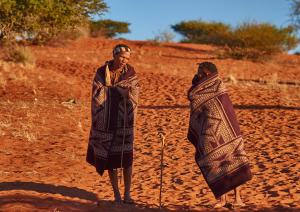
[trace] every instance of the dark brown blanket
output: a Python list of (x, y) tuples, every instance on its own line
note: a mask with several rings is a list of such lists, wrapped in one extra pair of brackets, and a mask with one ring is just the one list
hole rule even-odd
[[(138, 99), (138, 82), (136, 74), (133, 68), (129, 65), (126, 66), (126, 72), (121, 77), (120, 81), (113, 86), (106, 86), (105, 82), (106, 64), (97, 70), (93, 83), (92, 94), (92, 124), (90, 132), (89, 143), (87, 153), (87, 162), (94, 166), (99, 174), (103, 176), (104, 170), (117, 168), (121, 168), (121, 162), (122, 148), (123, 150), (123, 156), (122, 167), (126, 168), (132, 165), (133, 155), (134, 130)], [(124, 103), (124, 99), (116, 87), (121, 87), (128, 90), (129, 94), (125, 101), (126, 107)], [(123, 138), (125, 138), (124, 147), (123, 144)], [(124, 128), (124, 117), (125, 119), (125, 131)]]
[(244, 148), (243, 140), (233, 106), (221, 80), (219, 78), (217, 74), (215, 74), (201, 81), (193, 81), (193, 85), (187, 94), (190, 101), (191, 110), (188, 137), (189, 141), (194, 145), (196, 150), (195, 159), (205, 179), (216, 198), (224, 194), (251, 179), (251, 174), (247, 157)]

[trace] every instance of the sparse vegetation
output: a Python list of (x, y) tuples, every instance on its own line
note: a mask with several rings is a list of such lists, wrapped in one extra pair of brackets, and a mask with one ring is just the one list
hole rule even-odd
[(165, 42), (173, 42), (173, 41), (175, 37), (175, 35), (171, 32), (167, 31), (163, 31), (159, 33), (154, 37), (153, 41), (154, 40), (156, 42), (160, 42), (158, 43)]
[(220, 22), (208, 22), (200, 20), (193, 20), (189, 21), (183, 21), (177, 24), (171, 26), (172, 29), (183, 36), (183, 38), (182, 42), (207, 44), (222, 45), (228, 44), (230, 41), (232, 31), (231, 26), (228, 25)]
[(274, 86), (278, 86), (278, 73), (276, 72), (274, 73), (273, 73), (269, 81), (267, 81), (267, 84), (269, 84), (269, 86), (274, 87)]
[(228, 76), (228, 81), (233, 84), (237, 84), (238, 82), (238, 81), (234, 75), (235, 74), (230, 73)]
[(28, 65), (34, 65), (35, 63), (35, 57), (32, 53), (28, 47), (21, 46), (15, 45), (11, 45), (5, 48), (5, 58), (7, 61), (11, 61), (16, 63), (20, 63), (24, 65), (30, 64)]
[(300, 0), (291, 0), (291, 12), (290, 16), (291, 15), (294, 26), (299, 30), (300, 28)]
[(90, 21), (90, 33), (92, 37), (100, 37), (113, 38), (121, 34), (130, 32), (129, 27), (130, 24), (126, 22), (115, 21), (108, 19), (106, 20)]
[(207, 22), (199, 20), (200, 21), (186, 21), (172, 26), (173, 30), (184, 36), (183, 42), (188, 42), (206, 44), (211, 44), (225, 47), (222, 57), (229, 57), (237, 59), (244, 59), (257, 60), (266, 59), (269, 57), (281, 52), (290, 50), (296, 47), (299, 42), (298, 38), (296, 36), (294, 27), (290, 26), (283, 28), (277, 28), (276, 26), (266, 23), (246, 22), (234, 28), (225, 24), (217, 22)]
[(16, 138), (22, 139), (29, 142), (33, 142), (37, 141), (38, 137), (38, 134), (35, 132), (34, 127), (32, 124), (28, 125), (21, 125), (21, 128), (18, 129), (18, 131), (14, 131), (13, 130), (12, 135)]
[(89, 27), (83, 24), (82, 26), (76, 28), (63, 31), (54, 37), (48, 40), (47, 45), (52, 46), (66, 46), (69, 42), (69, 41), (78, 39), (84, 37), (88, 37), (90, 36), (90, 32)]
[(230, 47), (247, 48), (260, 51), (261, 53), (266, 55), (270, 55), (290, 50), (296, 47), (298, 43), (298, 40), (295, 33), (295, 29), (291, 26), (283, 28), (277, 28), (276, 26), (266, 23), (261, 23), (252, 22), (248, 23), (244, 23), (237, 27), (233, 32), (234, 42), (230, 44)]
[(0, 64), (0, 90), (3, 89), (1, 90), (5, 90), (7, 84), (7, 80), (4, 74), (5, 73), (5, 69), (2, 64), (1, 62)]
[(9, 0), (9, 1), (0, 1), (0, 40), (5, 41), (15, 40), (18, 36), (19, 39), (26, 40), (33, 43), (43, 43), (54, 37), (60, 33), (67, 30), (73, 29), (83, 24), (92, 15), (102, 14), (107, 8), (106, 4), (101, 0), (93, 0), (71, 1), (66, 0), (56, 1), (41, 1), (35, 0), (27, 1)]
[[(189, 107), (187, 103), (186, 92), (197, 69), (197, 62), (212, 60), (219, 68), (220, 76), (224, 81), (234, 105), (240, 122), (249, 156), (252, 161), (254, 171), (270, 170), (267, 174), (260, 175), (262, 181), (269, 181), (274, 188), (271, 192), (290, 191), (289, 204), (281, 205), (282, 195), (272, 198), (272, 204), (285, 208), (292, 208), (291, 204), (297, 203), (298, 166), (289, 166), (300, 156), (297, 150), (300, 92), (298, 76), (299, 57), (291, 55), (280, 55), (277, 60), (262, 64), (247, 61), (219, 60), (215, 58), (214, 47), (184, 44), (163, 45), (159, 47), (155, 47), (144, 41), (137, 42), (125, 41), (135, 51), (132, 60), (139, 75), (142, 95), (138, 117), (135, 148), (138, 152), (135, 163), (136, 169), (144, 172), (136, 178), (136, 185), (144, 185), (136, 189), (134, 195), (147, 204), (153, 204), (152, 198), (158, 191), (152, 187), (158, 182), (156, 177), (149, 179), (158, 166), (158, 151), (150, 151), (160, 148), (157, 138), (157, 130), (163, 129), (168, 137), (168, 154), (165, 158), (165, 164), (175, 164), (171, 169), (166, 166), (164, 185), (168, 196), (171, 192), (174, 197), (164, 199), (170, 203), (189, 205), (193, 208), (206, 209), (199, 205), (206, 205), (212, 196), (204, 178), (199, 176), (200, 170), (194, 172), (195, 164), (191, 157), (191, 145), (183, 141), (187, 132)], [(32, 211), (45, 210), (54, 211), (54, 205), (59, 205), (59, 210), (76, 210), (89, 211), (97, 208), (91, 204), (86, 204), (87, 200), (65, 195), (72, 192), (87, 190), (86, 195), (96, 200), (98, 191), (100, 198), (105, 199), (111, 194), (109, 182), (100, 181), (97, 172), (86, 164), (87, 138), (91, 124), (90, 109), (90, 89), (93, 76), (99, 64), (111, 56), (111, 48), (120, 41), (97, 39), (84, 39), (76, 42), (72, 45), (56, 48), (45, 46), (31, 48), (38, 61), (37, 68), (29, 69), (21, 65), (0, 60), (0, 80), (7, 81), (5, 90), (0, 90), (0, 136), (1, 147), (0, 151), (1, 161), (0, 179), (4, 186), (29, 188), (42, 186), (51, 191), (63, 192), (56, 194), (34, 191), (22, 191), (23, 201), (14, 201), (4, 207), (5, 211), (12, 211), (16, 208)], [(256, 210), (265, 210), (264, 206), (270, 204), (264, 193), (254, 199), (249, 199), (248, 203)], [(257, 191), (267, 191), (264, 183), (250, 183), (243, 192), (256, 196)], [(194, 192), (182, 195), (185, 190), (190, 189), (191, 184), (184, 180), (190, 178), (198, 181), (196, 189), (201, 190), (202, 196), (196, 200)], [(111, 211), (115, 206), (104, 202), (103, 211)], [(281, 169), (286, 171), (276, 182), (272, 177), (278, 174)], [(172, 189), (175, 181), (179, 183), (175, 193)], [(32, 202), (40, 200), (40, 204), (28, 204), (28, 198)], [(265, 154), (257, 154), (257, 149), (263, 149)], [(192, 170), (192, 175), (181, 173)], [(276, 84), (271, 87), (270, 79)], [(153, 158), (150, 164), (144, 162)], [(128, 206), (130, 211), (133, 206)], [(174, 209), (171, 204), (170, 210)]]
[(0, 73), (0, 88), (4, 90), (5, 90), (7, 82), (7, 81), (3, 75), (4, 74)]
[(224, 48), (216, 52), (219, 59), (222, 59), (231, 58), (240, 60), (243, 59), (255, 61), (261, 61), (269, 59), (272, 54), (270, 55), (265, 53), (267, 52), (263, 51), (260, 51), (256, 49), (252, 48), (248, 48), (234, 47), (225, 46)]

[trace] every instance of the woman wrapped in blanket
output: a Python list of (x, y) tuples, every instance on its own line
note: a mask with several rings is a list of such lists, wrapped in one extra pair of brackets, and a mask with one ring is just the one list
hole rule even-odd
[(198, 71), (192, 81), (192, 85), (188, 92), (188, 98), (190, 102), (190, 109), (191, 109), (188, 135), (188, 139), (194, 146), (196, 150), (195, 155), (195, 159), (207, 183), (214, 195), (219, 200), (215, 207), (216, 209), (226, 205), (226, 193), (232, 190), (235, 190), (235, 199), (234, 206), (245, 206), (240, 197), (239, 186), (252, 178), (248, 160), (244, 149), (244, 145), (239, 126), (232, 104), (225, 88), (221, 80), (218, 75), (217, 67), (211, 62), (204, 62), (199, 64)]
[(118, 168), (124, 168), (123, 170), (125, 189), (123, 203), (133, 203), (130, 194), (131, 179), (132, 173), (133, 151), (134, 131), (138, 100), (138, 80), (134, 68), (128, 64), (131, 54), (131, 50), (127, 45), (119, 44), (113, 48), (113, 60), (108, 61), (97, 70), (93, 82), (91, 107), (92, 119), (92, 124), (90, 132), (89, 143), (87, 153), (87, 162), (95, 167), (97, 172), (103, 176), (104, 170), (108, 170), (110, 181), (113, 189), (115, 202), (120, 204), (122, 201), (118, 186)]

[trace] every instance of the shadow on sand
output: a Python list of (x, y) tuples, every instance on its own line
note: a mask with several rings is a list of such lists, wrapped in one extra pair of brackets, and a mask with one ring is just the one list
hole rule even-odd
[[(196, 211), (215, 211), (206, 205), (196, 205), (200, 209), (195, 210), (186, 205), (176, 205), (170, 204), (166, 205), (167, 208), (171, 208), (172, 210), (164, 208), (160, 209), (155, 205), (151, 205), (137, 200), (137, 204), (132, 205), (124, 204), (116, 204), (108, 200), (98, 200), (96, 194), (85, 190), (74, 187), (59, 186), (48, 184), (32, 182), (21, 182), (17, 181), (15, 182), (4, 182), (0, 183), (0, 211), (79, 211), (106, 211), (115, 212), (119, 211), (123, 212), (152, 211)], [(288, 207), (280, 205), (274, 205), (267, 208), (261, 208), (256, 205), (247, 205), (247, 207), (238, 209), (241, 211), (247, 211), (252, 210), (264, 212), (283, 211), (292, 212), (300, 210), (300, 207)], [(24, 194), (24, 191), (35, 191), (44, 195), (40, 195)], [(64, 197), (54, 197), (44, 194), (59, 194)], [(100, 205), (96, 205), (97, 200)], [(233, 208), (227, 208), (226, 211)], [(222, 209), (217, 211), (223, 211)], [(69, 199), (74, 198), (76, 199)]]
[[(114, 202), (107, 200), (98, 200), (97, 195), (93, 193), (80, 188), (63, 186), (59, 186), (48, 184), (32, 182), (18, 182), (4, 182), (0, 183), (0, 211), (29, 211), (36, 210), (41, 211), (45, 210), (60, 211), (112, 211), (110, 212), (119, 211), (133, 211), (131, 212), (140, 211), (171, 211), (166, 209), (160, 210), (154, 205), (151, 206), (141, 202), (133, 205), (123, 204), (115, 204)], [(40, 195), (28, 195), (23, 191), (32, 191), (44, 194), (58, 194), (64, 197), (56, 198), (52, 196)], [(5, 194), (5, 191), (9, 191), (9, 194)], [(70, 198), (77, 198), (75, 199), (68, 199)]]
[(193, 60), (213, 60), (218, 59), (220, 58), (214, 57), (186, 57), (182, 56), (170, 55), (162, 54), (163, 57), (174, 58), (178, 59)]
[(208, 54), (214, 54), (215, 52), (215, 50), (209, 50), (201, 48), (202, 49), (198, 48), (189, 46), (181, 45), (180, 45), (165, 44), (162, 46), (166, 47), (171, 48), (177, 49), (175, 50), (188, 51), (197, 53)]
[[(234, 105), (235, 110), (236, 109), (245, 110), (262, 110), (269, 109), (274, 110), (272, 109), (290, 110), (300, 110), (300, 107), (293, 106), (275, 105)], [(153, 105), (155, 106), (149, 105), (143, 105), (139, 106), (139, 109), (189, 109), (189, 105)]]
[(0, 183), (0, 191), (22, 190), (29, 191), (33, 191), (41, 193), (58, 194), (62, 195), (67, 197), (85, 199), (83, 200), (97, 201), (97, 195), (91, 192), (78, 188), (74, 187), (58, 186), (50, 184), (39, 183), (33, 182), (21, 182), (17, 181), (15, 182), (4, 182)]

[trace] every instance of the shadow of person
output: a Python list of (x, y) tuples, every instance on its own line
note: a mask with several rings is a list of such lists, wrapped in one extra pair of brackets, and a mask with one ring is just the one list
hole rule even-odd
[[(156, 205), (149, 205), (144, 203), (126, 204), (117, 204), (112, 201), (106, 200), (99, 200), (96, 194), (93, 193), (80, 188), (63, 186), (33, 182), (24, 182), (17, 181), (13, 182), (4, 182), (0, 183), (0, 211), (40, 211), (44, 210), (61, 211), (130, 211), (134, 212), (137, 211), (159, 211)], [(26, 191), (32, 191), (44, 194), (46, 195), (38, 195), (26, 194)], [(47, 194), (58, 194), (64, 197), (56, 197), (47, 195)], [(161, 211), (170, 211), (166, 209)], [(75, 199), (69, 199), (67, 198), (77, 198)]]
[(0, 183), (0, 191), (22, 190), (29, 191), (35, 191), (41, 193), (61, 194), (62, 195), (68, 197), (76, 198), (93, 201), (97, 201), (97, 195), (93, 193), (80, 188), (63, 186), (58, 186), (50, 184), (31, 182), (24, 182), (17, 181), (13, 182), (4, 182)]
[(171, 211), (167, 209), (151, 208), (146, 205), (142, 205), (140, 204), (136, 205), (122, 204), (116, 204), (112, 201), (104, 200), (100, 200), (98, 205), (93, 202), (87, 201), (72, 200), (60, 198), (50, 197), (19, 194), (17, 192), (16, 194), (10, 195), (0, 196), (0, 211), (52, 211), (56, 212), (63, 211), (87, 211), (91, 212), (95, 211), (100, 212), (130, 212), (141, 212), (145, 211), (154, 212), (158, 211), (167, 212)]
[(10, 195), (0, 196), (0, 211), (46, 211), (44, 210), (51, 211), (96, 211), (96, 206), (91, 203), (69, 200), (58, 198), (48, 197), (42, 196), (44, 197), (29, 195), (25, 195), (16, 193)]
[[(234, 107), (235, 109), (244, 110), (264, 110), (268, 109), (273, 110), (273, 109), (290, 110), (300, 110), (300, 107), (294, 106), (275, 105), (239, 105), (235, 104)], [(139, 109), (158, 109), (156, 110), (163, 109), (189, 109), (189, 105), (180, 105), (177, 104), (173, 105), (141, 105), (140, 104)]]

